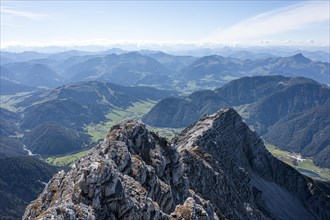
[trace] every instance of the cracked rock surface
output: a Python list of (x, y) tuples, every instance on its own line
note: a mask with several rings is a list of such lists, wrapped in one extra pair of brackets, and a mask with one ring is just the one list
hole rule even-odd
[(172, 141), (168, 141), (154, 133), (147, 130), (145, 125), (136, 120), (127, 121), (112, 127), (103, 143), (94, 149), (87, 155), (77, 161), (69, 172), (61, 171), (52, 178), (38, 198), (27, 207), (23, 219), (210, 219), (330, 219), (330, 205), (329, 196), (311, 179), (302, 175), (292, 168), (273, 157), (266, 149), (261, 139), (253, 132), (247, 126), (233, 109), (227, 108), (212, 115), (206, 116), (186, 129)]

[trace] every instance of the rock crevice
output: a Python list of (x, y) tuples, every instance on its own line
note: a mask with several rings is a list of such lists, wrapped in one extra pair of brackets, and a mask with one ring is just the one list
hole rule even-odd
[(261, 139), (243, 123), (241, 117), (232, 109), (228, 108), (211, 115), (205, 117), (185, 130), (171, 142), (146, 129), (145, 125), (136, 120), (127, 121), (112, 127), (103, 143), (84, 157), (78, 160), (68, 173), (60, 172), (54, 176), (37, 199), (27, 207), (23, 219), (181, 219), (281, 219), (286, 216), (290, 219), (330, 219), (329, 198), (312, 180), (300, 174), (292, 168), (275, 159), (265, 148)]

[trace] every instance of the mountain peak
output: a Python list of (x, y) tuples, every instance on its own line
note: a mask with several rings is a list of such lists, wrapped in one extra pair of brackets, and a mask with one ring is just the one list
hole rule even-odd
[(311, 61), (311, 60), (305, 57), (302, 53), (299, 53), (291, 57), (297, 62), (300, 63), (310, 63)]
[(253, 219), (282, 218), (298, 219), (329, 218), (330, 213), (327, 209), (329, 202), (323, 192), (316, 187), (314, 182), (304, 177), (291, 167), (275, 159), (265, 148), (261, 139), (248, 128), (236, 111), (230, 108), (226, 108), (212, 115), (206, 116), (188, 128), (172, 142), (160, 137), (155, 133), (149, 131), (144, 124), (136, 120), (130, 120), (116, 125), (111, 128), (104, 142), (78, 161), (68, 173), (62, 172), (55, 175), (38, 198), (29, 205), (25, 212), (24, 219), (45, 218), (117, 219), (226, 219)]
[(177, 138), (177, 142), (183, 143), (183, 145), (178, 147), (180, 148), (180, 147), (184, 148), (191, 147), (192, 143), (207, 133), (214, 131), (213, 128), (218, 126), (219, 122), (220, 124), (224, 121), (229, 120), (239, 120), (241, 119), (237, 112), (234, 109), (230, 108), (225, 108), (221, 110), (210, 115), (206, 115), (203, 117), (198, 121), (185, 129)]
[(259, 157), (268, 156), (268, 152), (264, 146), (262, 141), (257, 134), (250, 130), (248, 126), (243, 121), (240, 115), (232, 108), (225, 108), (215, 113), (202, 117), (199, 121), (185, 129), (176, 140), (179, 151), (199, 148), (199, 150), (204, 151), (212, 156), (216, 161), (223, 161), (224, 158), (230, 158), (230, 162), (223, 163), (222, 166), (228, 169), (232, 169), (232, 167), (238, 166), (248, 170), (252, 170), (256, 169), (255, 164), (255, 159)]

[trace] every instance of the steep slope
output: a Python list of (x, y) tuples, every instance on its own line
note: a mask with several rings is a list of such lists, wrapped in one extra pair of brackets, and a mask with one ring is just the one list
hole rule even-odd
[(34, 153), (42, 156), (55, 155), (59, 155), (63, 154), (77, 151), (81, 150), (86, 147), (86, 143), (90, 143), (90, 138), (86, 133), (76, 131), (70, 128), (67, 128), (59, 124), (54, 123), (50, 122), (46, 122), (33, 129), (25, 135), (23, 139), (23, 143)]
[[(10, 151), (11, 149), (9, 135), (24, 134), (24, 139), (21, 138), (27, 149), (31, 150), (33, 154), (38, 154), (43, 156), (60, 155), (77, 151), (92, 146), (96, 140), (92, 140), (85, 128), (92, 123), (98, 124), (105, 121), (109, 121), (107, 114), (126, 109), (130, 107), (134, 107), (137, 103), (154, 101), (158, 101), (162, 98), (175, 94), (175, 92), (155, 89), (150, 87), (126, 87), (104, 82), (91, 81), (62, 86), (55, 89), (39, 91), (25, 96), (24, 99), (19, 99), (15, 105), (22, 117), (14, 123), (9, 123), (1, 116), (0, 120), (4, 122), (0, 132), (6, 134), (6, 141), (0, 144), (0, 155), (11, 155)], [(13, 150), (23, 149), (23, 145), (18, 139), (13, 142)]]
[(32, 64), (28, 62), (14, 62), (16, 63), (11, 63), (3, 65), (3, 67), (12, 73), (12, 79), (13, 79), (17, 80), (28, 72), (28, 71), (32, 66)]
[(30, 62), (25, 62), (13, 63), (5, 64), (4, 67), (5, 68), (12, 73), (11, 75), (11, 79), (21, 84), (36, 87), (47, 87), (52, 88), (57, 86), (63, 84), (63, 78), (49, 67), (43, 64), (33, 61), (28, 61)]
[(26, 154), (26, 151), (23, 150), (23, 145), (19, 139), (19, 138), (15, 137), (17, 134), (21, 132), (18, 126), (18, 123), (20, 119), (19, 115), (6, 109), (2, 108), (0, 108), (0, 158), (12, 157), (17, 156), (21, 156)]
[[(202, 91), (193, 93), (186, 97), (163, 99), (150, 110), (142, 119), (146, 124), (159, 127), (184, 127), (197, 120), (205, 114), (209, 114), (214, 112), (219, 108), (230, 106), (238, 106), (244, 115), (245, 122), (261, 135), (266, 135), (266, 140), (275, 145), (279, 144), (281, 139), (283, 141), (280, 145), (283, 149), (294, 151), (301, 154), (306, 157), (313, 157), (316, 163), (325, 167), (330, 167), (328, 156), (327, 144), (329, 141), (329, 135), (319, 137), (318, 134), (328, 134), (328, 124), (317, 126), (318, 119), (313, 119), (315, 123), (306, 123), (306, 118), (311, 119), (312, 115), (308, 113), (309, 110), (318, 107), (322, 108), (325, 114), (322, 118), (327, 117), (328, 113), (326, 106), (330, 103), (330, 89), (326, 86), (309, 79), (300, 77), (268, 76), (257, 76), (253, 77), (245, 77), (232, 81), (224, 86), (212, 91)], [(289, 126), (283, 123), (295, 118), (295, 122)], [(298, 124), (302, 126), (298, 128), (294, 128)], [(296, 113), (303, 116), (297, 117)], [(301, 133), (305, 129), (304, 135)], [(329, 120), (323, 120), (324, 123)], [(275, 126), (276, 122), (280, 123)]]
[(0, 108), (0, 125), (1, 123), (0, 130), (0, 137), (3, 137), (11, 135), (15, 135), (19, 130), (17, 124), (19, 122), (20, 118), (20, 116), (14, 112), (8, 110), (3, 108)]
[(21, 84), (15, 81), (6, 79), (7, 78), (0, 77), (0, 94), (3, 95), (11, 95), (22, 92), (30, 92), (40, 90), (36, 87), (29, 86), (27, 85)]
[(21, 122), (21, 128), (26, 129), (30, 129), (38, 126), (46, 122), (55, 122), (67, 127), (72, 128), (80, 129), (86, 124), (93, 122), (97, 123), (105, 119), (105, 115), (111, 110), (118, 108), (126, 108), (134, 103), (134, 102), (146, 100), (158, 100), (174, 93), (173, 92), (155, 89), (148, 87), (126, 87), (104, 82), (91, 81), (89, 82), (84, 82), (62, 86), (52, 90), (36, 93), (16, 104), (16, 107), (22, 107), (26, 109), (22, 112), (25, 115)]
[(44, 186), (44, 182), (48, 182), (51, 177), (57, 170), (57, 169), (36, 158), (27, 156), (25, 157), (16, 157), (12, 158), (0, 159), (0, 213), (1, 219), (6, 220), (21, 219), (25, 208), (32, 200), (36, 198), (41, 191)]
[[(235, 106), (253, 103), (258, 100), (280, 91), (288, 87), (298, 84), (311, 82), (312, 83), (317, 84), (315, 81), (304, 78), (292, 78), (281, 76), (257, 76), (253, 77), (244, 77), (234, 80), (223, 86), (213, 91), (208, 90), (195, 92), (186, 97), (166, 99), (162, 100), (156, 105), (143, 117), (143, 121), (149, 125), (161, 127), (184, 127), (199, 119), (202, 115), (213, 113), (222, 107), (229, 106)], [(210, 109), (209, 106), (213, 106)]]
[(166, 98), (162, 100), (153, 107), (142, 119), (145, 123), (153, 126), (160, 127), (168, 127), (181, 128), (186, 126), (198, 120), (202, 115), (213, 113), (222, 107), (229, 106), (228, 102), (221, 97), (217, 91), (205, 90), (196, 92), (184, 98), (178, 97), (172, 97)]
[(258, 132), (259, 134), (263, 135), (268, 129), (271, 126), (279, 120), (292, 114), (303, 112), (310, 109), (318, 106), (322, 106), (330, 103), (330, 90), (327, 86), (311, 82), (312, 83), (303, 83), (290, 86), (276, 93), (272, 93), (268, 96), (260, 99), (248, 107), (251, 114), (247, 120), (248, 124), (253, 126)]
[(22, 82), (22, 83), (33, 86), (48, 87), (52, 88), (61, 85), (63, 80), (61, 76), (57, 74), (57, 73), (46, 66), (41, 64), (34, 64), (28, 71), (28, 72), (18, 79)]
[(12, 73), (7, 69), (2, 66), (0, 66), (0, 74), (1, 78), (11, 79), (15, 78), (13, 76), (13, 73)]
[(22, 142), (18, 138), (8, 137), (0, 137), (0, 159), (4, 158), (22, 156), (27, 155), (27, 153), (23, 148), (24, 146)]
[(205, 117), (185, 130), (173, 142), (169, 142), (153, 133), (148, 131), (144, 125), (134, 120), (128, 121), (112, 127), (106, 139), (100, 146), (78, 161), (68, 173), (61, 171), (52, 178), (38, 198), (27, 207), (23, 219), (45, 218), (118, 219), (259, 219), (326, 219), (330, 218), (330, 211), (326, 208), (330, 206), (329, 196), (312, 180), (300, 174), (292, 168), (276, 159), (266, 150), (261, 139), (244, 124), (238, 114), (232, 109), (225, 109), (212, 115)]
[(9, 95), (21, 92), (28, 92), (37, 90), (38, 88), (22, 84), (15, 80), (15, 75), (5, 68), (1, 66), (0, 67), (0, 94), (3, 95)]
[(300, 153), (308, 157), (315, 157), (315, 164), (325, 167), (329, 166), (330, 162), (330, 139), (329, 141), (330, 133), (330, 104), (314, 108), (302, 113), (292, 114), (280, 120), (268, 129), (267, 133), (263, 136), (268, 142), (272, 143), (278, 147), (286, 149), (288, 145), (292, 151)]

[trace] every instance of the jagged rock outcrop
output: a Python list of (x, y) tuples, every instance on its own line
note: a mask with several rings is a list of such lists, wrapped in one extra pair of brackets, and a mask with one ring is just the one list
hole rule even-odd
[(27, 207), (23, 219), (181, 219), (330, 219), (330, 204), (329, 197), (312, 180), (300, 174), (292, 168), (273, 157), (265, 148), (261, 139), (243, 123), (241, 117), (232, 109), (224, 109), (214, 114), (205, 117), (185, 130), (171, 142), (146, 129), (144, 125), (138, 121), (131, 120), (112, 127), (104, 142), (89, 154), (79, 160), (68, 173), (60, 172), (53, 177), (39, 197)]

